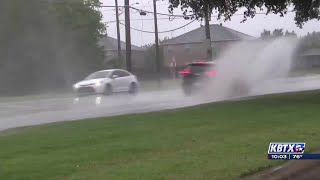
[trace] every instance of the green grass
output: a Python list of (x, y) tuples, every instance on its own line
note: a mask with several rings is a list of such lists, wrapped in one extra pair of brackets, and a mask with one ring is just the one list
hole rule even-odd
[(231, 102), (205, 105), (189, 108), (154, 113), (87, 120), (74, 122), (58, 123), (3, 132), (0, 136), (0, 179), (6, 180), (15, 179), (31, 180), (56, 179), (92, 179), (97, 180), (116, 179), (143, 179), (147, 180), (156, 179), (180, 180), (197, 179), (213, 179), (218, 180), (235, 179), (279, 163), (266, 160), (267, 149), (270, 141), (303, 141), (307, 143), (307, 151), (314, 151), (320, 144), (320, 129), (319, 112), (320, 96), (319, 92), (307, 93), (267, 97), (243, 102)]

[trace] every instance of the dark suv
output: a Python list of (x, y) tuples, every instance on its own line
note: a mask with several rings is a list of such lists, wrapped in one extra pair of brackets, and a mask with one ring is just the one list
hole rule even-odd
[[(191, 95), (198, 92), (207, 87), (208, 84), (218, 75), (215, 69), (216, 64), (213, 62), (195, 62), (188, 64), (184, 70), (179, 73), (182, 75), (182, 88), (186, 96), (187, 95)], [(244, 82), (240, 80), (237, 80), (232, 83), (232, 85), (228, 90), (230, 95), (242, 95), (246, 94), (250, 91), (249, 90), (248, 86)]]
[(216, 75), (216, 71), (214, 70), (215, 64), (214, 62), (194, 62), (189, 64), (188, 64), (184, 70), (179, 73), (182, 75), (182, 86), (183, 90), (186, 95), (190, 95), (197, 91), (201, 89), (206, 85), (207, 81), (215, 77)]

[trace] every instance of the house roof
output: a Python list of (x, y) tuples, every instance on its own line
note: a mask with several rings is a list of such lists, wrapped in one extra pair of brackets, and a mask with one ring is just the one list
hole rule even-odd
[[(99, 44), (100, 46), (104, 46), (105, 50), (117, 50), (118, 48), (118, 43), (117, 39), (107, 36), (104, 36), (104, 37), (100, 39)], [(144, 48), (133, 45), (131, 45), (131, 49), (137, 51), (143, 51), (144, 49)], [(121, 42), (121, 50), (126, 50), (126, 43), (122, 41)]]
[[(229, 28), (217, 24), (214, 24), (210, 25), (210, 31), (211, 41), (215, 42), (220, 41), (227, 41), (246, 40), (252, 40), (256, 39), (255, 37), (245, 34)], [(205, 39), (205, 27), (203, 26), (194, 30), (179, 36), (165, 41), (161, 44), (176, 44), (195, 43), (200, 43), (204, 41)]]
[(320, 48), (315, 48), (307, 50), (301, 55), (304, 56), (320, 56)]

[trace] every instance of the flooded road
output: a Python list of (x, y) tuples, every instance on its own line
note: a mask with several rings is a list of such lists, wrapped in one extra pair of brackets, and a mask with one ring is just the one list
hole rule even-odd
[[(193, 97), (185, 97), (180, 89), (174, 89), (176, 90), (142, 92), (136, 96), (132, 96), (124, 94), (115, 95), (108, 97), (101, 97), (101, 101), (99, 105), (96, 104), (96, 97), (87, 97), (80, 99), (79, 104), (74, 104), (74, 97), (70, 97), (55, 99), (30, 100), (21, 102), (6, 102), (0, 103), (0, 130), (18, 127), (42, 124), (54, 122), (78, 120), (90, 118), (102, 117), (119, 115), (137, 113), (150, 112), (184, 107), (224, 100), (226, 99), (213, 98), (210, 94), (205, 94)], [(290, 78), (268, 81), (262, 83), (252, 88), (250, 96), (297, 91), (320, 89), (320, 76), (310, 76), (308, 77)]]

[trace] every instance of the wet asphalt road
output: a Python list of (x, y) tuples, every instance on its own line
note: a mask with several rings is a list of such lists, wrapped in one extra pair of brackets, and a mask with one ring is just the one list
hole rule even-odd
[(169, 90), (171, 91), (153, 92), (143, 92), (135, 97), (125, 94), (121, 94), (108, 97), (102, 97), (101, 104), (97, 105), (95, 104), (96, 96), (93, 96), (81, 98), (78, 104), (74, 104), (74, 97), (59, 99), (54, 99), (30, 101), (20, 102), (0, 103), (0, 130), (17, 127), (47, 123), (53, 122), (74, 120), (97, 117), (119, 115), (124, 114), (146, 112), (188, 106), (201, 103), (193, 100), (184, 98), (179, 90)]
[[(199, 97), (187, 98), (183, 95), (180, 89), (175, 90), (143, 92), (136, 96), (131, 96), (124, 94), (115, 95), (110, 97), (102, 97), (101, 104), (97, 106), (95, 103), (96, 97), (87, 97), (80, 100), (79, 104), (73, 104), (74, 97), (67, 98), (55, 99), (32, 100), (21, 102), (4, 102), (0, 103), (0, 130), (24, 126), (43, 124), (53, 122), (77, 120), (91, 118), (126, 114), (147, 112), (191, 106), (211, 102), (222, 100), (222, 99), (213, 98), (208, 94)], [(308, 90), (316, 89), (320, 89), (320, 76), (312, 76), (308, 77), (284, 79), (267, 81), (252, 87), (252, 91), (251, 95), (259, 95), (277, 93)]]

